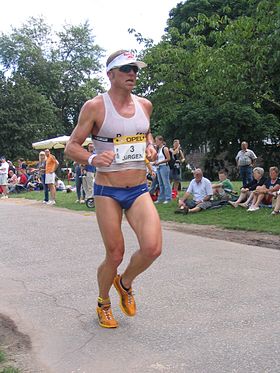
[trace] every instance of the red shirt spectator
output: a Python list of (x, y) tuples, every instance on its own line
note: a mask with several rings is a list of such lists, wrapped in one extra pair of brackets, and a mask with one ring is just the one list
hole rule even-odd
[(24, 185), (26, 184), (28, 179), (27, 178), (26, 174), (21, 170), (19, 170), (18, 173), (19, 174), (18, 179), (18, 184)]

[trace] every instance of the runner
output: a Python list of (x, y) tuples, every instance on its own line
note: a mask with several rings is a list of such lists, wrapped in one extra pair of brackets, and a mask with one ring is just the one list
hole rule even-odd
[[(146, 270), (161, 253), (162, 237), (160, 221), (157, 211), (149, 194), (146, 182), (146, 171), (145, 158), (154, 161), (157, 154), (153, 144), (153, 138), (150, 132), (149, 118), (152, 112), (152, 105), (147, 99), (136, 96), (131, 93), (136, 84), (136, 78), (138, 69), (146, 66), (145, 62), (137, 61), (131, 53), (125, 50), (120, 50), (109, 56), (106, 65), (107, 74), (111, 85), (109, 91), (86, 102), (81, 110), (78, 123), (71, 136), (65, 150), (68, 157), (82, 164), (86, 162), (95, 166), (97, 171), (95, 180), (94, 191), (97, 218), (106, 251), (105, 259), (99, 267), (97, 275), (99, 288), (99, 293), (97, 311), (100, 326), (107, 328), (116, 328), (119, 324), (113, 317), (109, 295), (110, 287), (114, 285), (120, 297), (120, 308), (128, 316), (134, 316), (136, 312), (136, 306), (134, 297), (132, 293), (132, 282), (141, 273)], [(117, 270), (123, 259), (125, 247), (123, 234), (121, 228), (123, 211), (139, 242), (139, 249), (133, 254), (127, 267), (121, 275), (117, 274)], [(81, 146), (90, 133), (92, 136), (96, 154), (91, 154)]]

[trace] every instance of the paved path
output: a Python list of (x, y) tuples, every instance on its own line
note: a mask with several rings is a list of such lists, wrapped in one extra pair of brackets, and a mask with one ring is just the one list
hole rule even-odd
[[(139, 311), (135, 318), (126, 318), (119, 309), (117, 296), (112, 288), (111, 295), (115, 317), (119, 320), (120, 326), (117, 330), (106, 330), (98, 326), (95, 313), (97, 291), (96, 269), (103, 257), (103, 248), (94, 213), (79, 213), (42, 205), (37, 202), (18, 200), (5, 200), (0, 202), (1, 239), (0, 256), (0, 312), (9, 315), (16, 323), (21, 331), (30, 335), (36, 357), (42, 369), (35, 371), (57, 373), (101, 373), (208, 372), (280, 372), (280, 316), (279, 312), (280, 294), (280, 251), (205, 238), (172, 231), (164, 231), (164, 251), (160, 259), (136, 281), (134, 287)], [(125, 221), (124, 229), (127, 246), (127, 254), (131, 254), (137, 245), (133, 234)]]

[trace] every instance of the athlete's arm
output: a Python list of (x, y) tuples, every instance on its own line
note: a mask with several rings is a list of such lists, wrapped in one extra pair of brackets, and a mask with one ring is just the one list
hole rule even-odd
[[(154, 143), (154, 139), (151, 133), (150, 128), (146, 136), (146, 141), (147, 145), (146, 150), (146, 156), (149, 161), (155, 161), (157, 157), (157, 152), (153, 145)], [(149, 121), (152, 114), (153, 108), (152, 103), (148, 100), (144, 98), (140, 97), (138, 97), (140, 103)]]
[(157, 152), (153, 144), (154, 144), (154, 140), (152, 135), (149, 131), (149, 133), (147, 133), (146, 138), (147, 145), (146, 150), (146, 156), (149, 161), (155, 161), (157, 157)]
[[(91, 154), (87, 150), (82, 147), (82, 145), (87, 137), (91, 134), (97, 119), (98, 113), (102, 108), (103, 103), (100, 97), (97, 97), (93, 99), (86, 102), (83, 106), (79, 115), (78, 123), (74, 129), (66, 146), (65, 150), (65, 154), (70, 158), (81, 164), (88, 164), (88, 159)], [(108, 166), (112, 163), (115, 155), (113, 151), (108, 151), (98, 155), (93, 159), (92, 164), (97, 167)]]

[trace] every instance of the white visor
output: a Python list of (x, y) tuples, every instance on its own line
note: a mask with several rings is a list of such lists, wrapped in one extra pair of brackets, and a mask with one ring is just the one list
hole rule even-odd
[(138, 66), (138, 68), (142, 68), (147, 66), (146, 63), (145, 63), (141, 61), (137, 61), (135, 57), (132, 53), (128, 52), (125, 52), (120, 55), (119, 55), (113, 60), (112, 60), (106, 68), (106, 70), (107, 72), (114, 68), (120, 67), (124, 65), (132, 64)]

